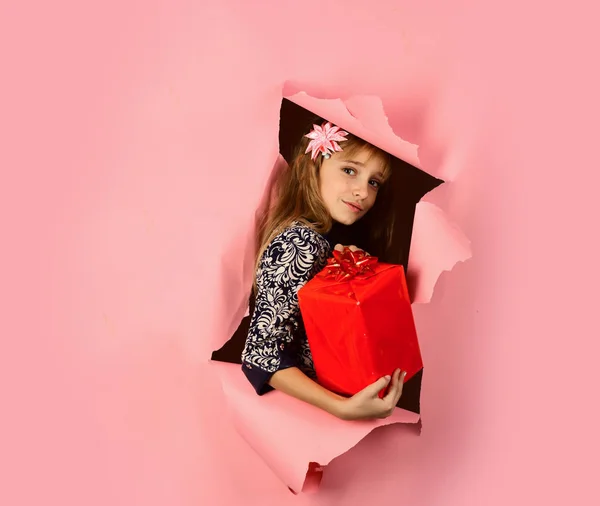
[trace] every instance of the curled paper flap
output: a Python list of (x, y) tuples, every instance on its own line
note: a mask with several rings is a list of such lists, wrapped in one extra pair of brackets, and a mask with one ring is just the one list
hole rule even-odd
[(356, 96), (343, 101), (339, 99), (323, 99), (312, 97), (304, 92), (300, 92), (286, 97), (292, 102), (309, 110), (372, 144), (420, 169), (421, 168), (417, 152), (417, 146), (398, 137), (390, 127), (380, 98), (375, 96)]
[(415, 212), (412, 239), (407, 274), (407, 278), (413, 303), (427, 303), (431, 300), (435, 286), (440, 275), (445, 271), (450, 271), (459, 262), (463, 262), (471, 257), (470, 241), (458, 227), (450, 222), (446, 214), (437, 205), (422, 201), (417, 204)]
[(321, 410), (277, 391), (258, 397), (243, 375), (237, 365), (212, 362), (221, 381), (225, 395), (230, 399), (229, 408), (235, 428), (272, 470), (294, 493), (316, 489), (317, 483), (310, 483), (313, 477), (314, 464), (324, 467), (335, 458), (351, 449), (375, 428), (395, 423), (418, 423), (420, 415), (397, 408), (392, 416), (382, 420), (364, 421), (343, 421)]

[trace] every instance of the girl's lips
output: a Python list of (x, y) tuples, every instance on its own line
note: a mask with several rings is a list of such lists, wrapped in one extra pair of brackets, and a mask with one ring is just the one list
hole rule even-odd
[(356, 213), (358, 213), (362, 211), (362, 209), (357, 205), (349, 203), (344, 201), (344, 203), (348, 206), (350, 210)]

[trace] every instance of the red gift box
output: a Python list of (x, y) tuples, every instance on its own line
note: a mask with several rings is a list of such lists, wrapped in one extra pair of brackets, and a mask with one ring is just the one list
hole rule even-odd
[(403, 266), (382, 263), (361, 251), (352, 252), (347, 248), (342, 252), (334, 251), (334, 258), (330, 258), (326, 267), (298, 291), (299, 304), (319, 384), (330, 390), (342, 394), (353, 395), (383, 376), (390, 375), (398, 368), (407, 372), (405, 382), (414, 376), (423, 366)]

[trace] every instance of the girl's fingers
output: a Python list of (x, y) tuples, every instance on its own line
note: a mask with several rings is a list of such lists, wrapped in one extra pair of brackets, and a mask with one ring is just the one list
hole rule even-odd
[[(366, 395), (372, 398), (376, 398), (381, 390), (385, 388), (390, 384), (391, 380), (388, 375), (388, 377), (384, 377), (380, 378), (376, 381), (370, 385), (369, 385), (362, 390)], [(391, 386), (390, 389), (391, 392)]]
[(400, 369), (396, 369), (393, 373), (392, 377), (392, 381), (394, 385), (394, 386), (398, 386), (399, 383)]
[(398, 370), (396, 370), (393, 374), (387, 394), (384, 396), (384, 400), (392, 400), (397, 396), (399, 387), (398, 376)]
[(341, 252), (346, 247), (347, 247), (352, 251), (357, 251), (361, 249), (354, 245), (346, 246), (345, 246), (341, 244), (336, 244), (334, 247), (334, 249)]
[(403, 390), (403, 386), (406, 375), (406, 371), (403, 371), (400, 376), (399, 380), (397, 396), (396, 401), (396, 405), (397, 403), (401, 397)]
[(369, 253), (354, 245), (346, 246), (340, 244), (336, 244), (333, 249), (339, 252), (343, 252), (344, 248), (347, 247), (351, 252), (361, 251), (367, 256), (371, 256), (370, 253)]

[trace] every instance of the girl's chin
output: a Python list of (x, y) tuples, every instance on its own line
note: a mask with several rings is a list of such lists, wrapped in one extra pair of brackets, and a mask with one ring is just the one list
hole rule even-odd
[(355, 223), (361, 217), (359, 216), (332, 216), (333, 220), (343, 225), (351, 225)]

